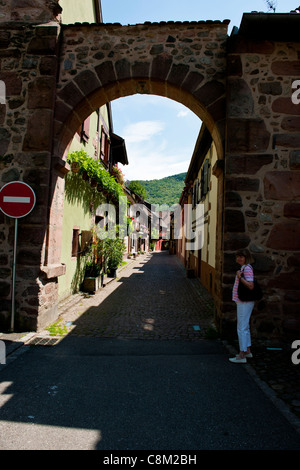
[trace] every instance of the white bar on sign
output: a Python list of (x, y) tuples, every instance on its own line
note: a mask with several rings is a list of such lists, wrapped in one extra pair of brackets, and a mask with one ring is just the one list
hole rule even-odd
[(3, 198), (3, 202), (18, 203), (30, 203), (30, 197), (20, 197), (8, 196), (4, 196)]

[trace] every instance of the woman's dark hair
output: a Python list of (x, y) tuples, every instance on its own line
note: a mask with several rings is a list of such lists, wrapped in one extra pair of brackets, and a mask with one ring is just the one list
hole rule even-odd
[(245, 264), (250, 264), (254, 262), (254, 260), (251, 254), (248, 249), (241, 249), (236, 252), (236, 257), (239, 256), (244, 256), (245, 258)]

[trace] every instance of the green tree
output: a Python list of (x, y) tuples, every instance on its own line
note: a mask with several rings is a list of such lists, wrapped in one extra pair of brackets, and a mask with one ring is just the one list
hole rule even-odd
[(146, 191), (144, 187), (139, 181), (135, 180), (134, 180), (132, 181), (131, 181), (128, 187), (129, 187), (129, 189), (144, 199), (146, 199)]
[(146, 193), (146, 199), (149, 203), (161, 205), (166, 204), (170, 206), (178, 203), (181, 194), (184, 187), (184, 181), (187, 173), (182, 173), (180, 174), (174, 175), (160, 179), (150, 180), (144, 180), (138, 181), (144, 186)]

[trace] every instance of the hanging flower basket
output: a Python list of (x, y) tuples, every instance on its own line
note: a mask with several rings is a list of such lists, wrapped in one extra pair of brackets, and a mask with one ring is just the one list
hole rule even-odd
[(84, 181), (88, 181), (89, 179), (87, 172), (88, 171), (83, 171), (82, 176), (82, 177)]
[(119, 169), (117, 165), (114, 165), (112, 168), (112, 174), (115, 179), (119, 184), (124, 185), (124, 175), (120, 169)]
[(78, 173), (80, 170), (80, 164), (77, 162), (72, 162), (72, 164), (71, 168), (73, 173)]
[(97, 186), (97, 180), (93, 178), (91, 180), (91, 187), (94, 188)]
[(102, 192), (103, 191), (103, 187), (101, 183), (100, 185), (98, 182), (97, 186), (97, 190), (98, 192)]

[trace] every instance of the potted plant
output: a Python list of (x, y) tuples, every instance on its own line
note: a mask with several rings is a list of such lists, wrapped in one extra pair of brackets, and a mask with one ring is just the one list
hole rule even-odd
[(122, 263), (123, 259), (123, 254), (125, 249), (125, 245), (123, 240), (117, 237), (115, 238), (106, 238), (104, 241), (104, 255), (106, 263), (106, 269), (108, 277), (116, 277), (117, 267)]
[(82, 290), (86, 292), (96, 292), (103, 284), (103, 275), (101, 274), (102, 266), (102, 246), (101, 242), (97, 236), (96, 227), (92, 227), (92, 242), (90, 245), (89, 250), (86, 261), (85, 266), (84, 280), (82, 286)]
[(103, 283), (102, 280), (103, 276), (101, 274), (101, 265), (92, 261), (87, 261), (85, 269), (85, 273), (83, 282), (82, 286), (82, 290), (85, 292), (92, 292), (94, 293), (101, 288)]

